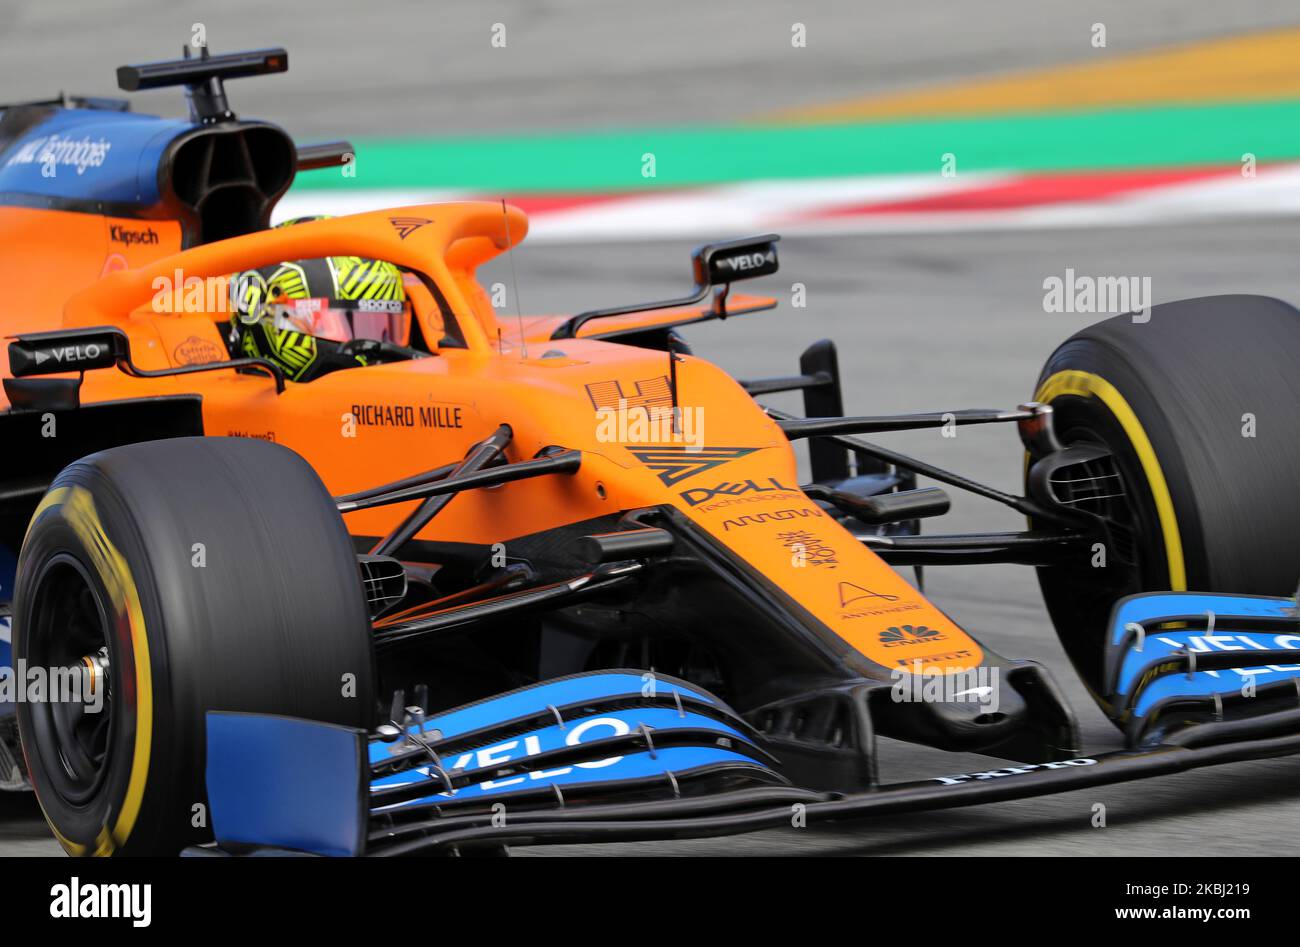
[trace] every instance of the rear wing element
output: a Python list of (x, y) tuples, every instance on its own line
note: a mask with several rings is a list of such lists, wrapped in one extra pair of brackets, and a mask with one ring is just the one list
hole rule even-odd
[[(185, 58), (118, 67), (117, 74), (118, 87), (127, 92), (184, 85), (193, 122), (206, 125), (237, 120), (225, 94), (224, 81), (231, 79), (282, 73), (288, 71), (288, 53), (280, 47), (212, 55), (206, 46), (200, 47), (198, 57), (192, 56), (192, 47), (185, 45)], [(302, 171), (347, 165), (352, 159), (356, 149), (346, 140), (297, 147), (297, 170)]]
[(182, 59), (118, 67), (117, 74), (118, 87), (129, 92), (175, 86), (184, 86), (190, 106), (192, 120), (202, 124), (236, 120), (229, 106), (224, 89), (224, 80), (286, 72), (288, 68), (288, 53), (282, 48), (272, 48), (212, 56), (204, 45), (197, 58), (191, 56), (191, 48), (187, 45)]

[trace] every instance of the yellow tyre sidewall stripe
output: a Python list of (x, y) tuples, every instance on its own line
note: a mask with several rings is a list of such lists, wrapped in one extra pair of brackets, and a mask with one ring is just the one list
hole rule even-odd
[(41, 500), (30, 522), (34, 524), (46, 511), (63, 506), (62, 515), (82, 543), (109, 596), (118, 618), (126, 617), (130, 630), (136, 677), (136, 723), (131, 768), (125, 795), (115, 821), (111, 810), (92, 847), (65, 838), (46, 816), (51, 827), (66, 851), (74, 855), (108, 856), (127, 841), (139, 815), (146, 786), (150, 760), (152, 733), (152, 676), (147, 634), (139, 594), (127, 562), (108, 537), (99, 518), (90, 493), (84, 487), (72, 486), (53, 489)]
[(1034, 400), (1045, 403), (1062, 396), (1095, 397), (1100, 400), (1121, 425), (1140, 463), (1154, 502), (1166, 551), (1170, 591), (1185, 591), (1187, 587), (1185, 562), (1180, 532), (1170, 491), (1155, 451), (1138, 417), (1121, 393), (1107, 380), (1098, 375), (1080, 370), (1065, 370), (1053, 374), (1040, 385)]

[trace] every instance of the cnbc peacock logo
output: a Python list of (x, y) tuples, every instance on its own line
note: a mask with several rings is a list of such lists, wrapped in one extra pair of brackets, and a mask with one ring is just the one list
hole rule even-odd
[(891, 626), (881, 631), (879, 635), (879, 640), (884, 647), (895, 647), (942, 641), (946, 636), (939, 631), (924, 625), (917, 625), (906, 624), (899, 626)]

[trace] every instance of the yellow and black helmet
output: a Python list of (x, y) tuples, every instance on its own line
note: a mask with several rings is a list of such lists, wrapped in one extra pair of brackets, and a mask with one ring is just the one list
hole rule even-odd
[[(365, 355), (354, 351), (353, 341), (371, 340), (405, 346), (409, 342), (411, 314), (400, 269), (391, 263), (351, 255), (289, 261), (232, 275), (230, 282), (232, 330), (237, 347), (245, 356), (266, 358), (276, 363), (295, 381), (308, 381), (334, 369), (367, 364)], [(320, 218), (309, 217), (290, 220), (277, 226), (287, 226)]]

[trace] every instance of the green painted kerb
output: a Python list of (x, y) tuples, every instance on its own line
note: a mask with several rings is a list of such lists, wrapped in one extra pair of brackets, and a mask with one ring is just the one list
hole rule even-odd
[[(297, 183), (300, 188), (356, 189), (445, 187), (523, 191), (596, 191), (685, 186), (773, 178), (825, 177), (938, 171), (946, 153), (955, 155), (957, 171), (1101, 169), (1123, 167), (1237, 164), (1247, 152), (1263, 162), (1300, 158), (1300, 100), (1089, 112), (820, 125), (650, 128), (566, 134), (357, 140), (356, 175), (347, 178), (337, 168), (304, 174)], [(655, 177), (642, 175), (648, 155), (653, 155)]]

